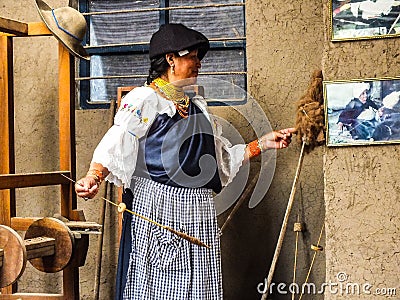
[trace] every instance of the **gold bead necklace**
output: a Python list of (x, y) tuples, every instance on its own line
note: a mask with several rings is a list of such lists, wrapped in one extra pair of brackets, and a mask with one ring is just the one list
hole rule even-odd
[(188, 114), (188, 109), (190, 100), (188, 96), (184, 93), (183, 89), (175, 86), (171, 83), (167, 82), (167, 81), (160, 78), (156, 78), (151, 84), (167, 99), (173, 102), (178, 112), (183, 118), (187, 118)]

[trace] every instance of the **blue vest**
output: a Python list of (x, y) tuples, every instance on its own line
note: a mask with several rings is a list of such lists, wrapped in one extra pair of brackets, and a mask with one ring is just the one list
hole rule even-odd
[(189, 113), (187, 118), (182, 118), (177, 111), (172, 118), (165, 114), (158, 115), (146, 135), (139, 140), (139, 147), (137, 163), (134, 175), (139, 177), (150, 178), (159, 183), (177, 187), (200, 188), (208, 188), (217, 193), (221, 192), (222, 187), (217, 168), (214, 140), (211, 124), (201, 110), (191, 101), (189, 105)]

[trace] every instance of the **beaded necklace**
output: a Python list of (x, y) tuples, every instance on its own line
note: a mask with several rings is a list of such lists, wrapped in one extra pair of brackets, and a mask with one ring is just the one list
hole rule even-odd
[(185, 94), (182, 88), (177, 87), (170, 83), (160, 78), (156, 78), (150, 85), (154, 87), (167, 99), (173, 102), (178, 112), (183, 118), (187, 118), (188, 114), (189, 101), (189, 97)]

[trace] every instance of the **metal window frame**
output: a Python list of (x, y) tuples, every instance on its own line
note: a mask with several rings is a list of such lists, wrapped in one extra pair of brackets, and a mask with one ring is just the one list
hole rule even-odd
[[(110, 101), (91, 101), (90, 84), (90, 78), (93, 79), (90, 75), (90, 61), (80, 59), (79, 62), (79, 68), (78, 77), (74, 79), (78, 85), (79, 83), (79, 107), (82, 109), (108, 109), (110, 105)], [(128, 43), (126, 44), (120, 44), (101, 46), (89, 46), (85, 47), (87, 52), (91, 55), (112, 55), (139, 54), (148, 53), (149, 49), (149, 43)], [(232, 39), (210, 39), (210, 50), (216, 51), (235, 50), (243, 50), (244, 54), (244, 68), (243, 72), (245, 76), (245, 90), (247, 90), (247, 63), (246, 48), (245, 3), (243, 3), (244, 17), (244, 38)], [(169, 10), (167, 9), (163, 10), (162, 8), (169, 8), (169, 0), (160, 0), (159, 21), (159, 25), (169, 23)], [(80, 12), (82, 12), (86, 20), (87, 24), (90, 24), (89, 0), (78, 0), (78, 8)], [(229, 104), (214, 99), (207, 102), (211, 106), (221, 106), (245, 104), (248, 99), (242, 99), (234, 101), (230, 101)], [(90, 39), (90, 30), (87, 31), (84, 43), (88, 46)], [(130, 76), (121, 76), (121, 78), (128, 77)]]

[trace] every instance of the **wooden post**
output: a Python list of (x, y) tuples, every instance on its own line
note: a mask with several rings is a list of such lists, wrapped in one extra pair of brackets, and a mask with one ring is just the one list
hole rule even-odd
[[(15, 172), (14, 141), (14, 116), (13, 93), (13, 75), (12, 71), (13, 67), (13, 49), (12, 38), (4, 35), (0, 35), (0, 148), (1, 152), (0, 167), (0, 174), (9, 174)], [(15, 189), (10, 189), (8, 190), (0, 191), (0, 223), (5, 225), (10, 226), (10, 217), (15, 214)]]
[[(11, 37), (4, 35), (0, 35), (0, 151), (1, 155), (0, 164), (0, 173), (4, 174), (15, 173), (14, 141), (14, 116), (13, 93), (13, 45)], [(8, 189), (6, 190), (0, 190), (0, 224), (10, 226), (12, 216), (15, 216), (15, 189)], [(2, 294), (10, 294), (14, 291), (12, 286), (9, 286), (0, 290)]]
[[(59, 45), (59, 97), (58, 101), (59, 105), (59, 134), (60, 170), (71, 170), (71, 156), (70, 152), (72, 144), (71, 143), (71, 129), (71, 125), (70, 116), (72, 115), (70, 101), (71, 96), (70, 91), (71, 80), (70, 75), (70, 54), (60, 42)], [(61, 186), (61, 215), (65, 216), (70, 219), (70, 213), (73, 208), (76, 207), (76, 200), (74, 203), (70, 203), (72, 185), (70, 182), (69, 184)], [(71, 177), (75, 177), (74, 174), (70, 174)]]
[[(74, 60), (63, 45), (59, 42), (59, 138), (60, 166), (61, 170), (71, 170), (71, 177), (75, 179), (75, 142), (74, 135), (75, 131), (74, 90), (75, 85), (72, 77), (74, 74), (71, 70), (73, 66)], [(69, 219), (78, 221), (84, 219), (83, 215), (76, 211), (77, 205), (76, 197), (73, 191), (73, 183), (61, 186), (61, 215), (65, 216)], [(66, 299), (79, 300), (79, 271), (78, 267), (72, 264), (63, 271), (63, 291)]]

